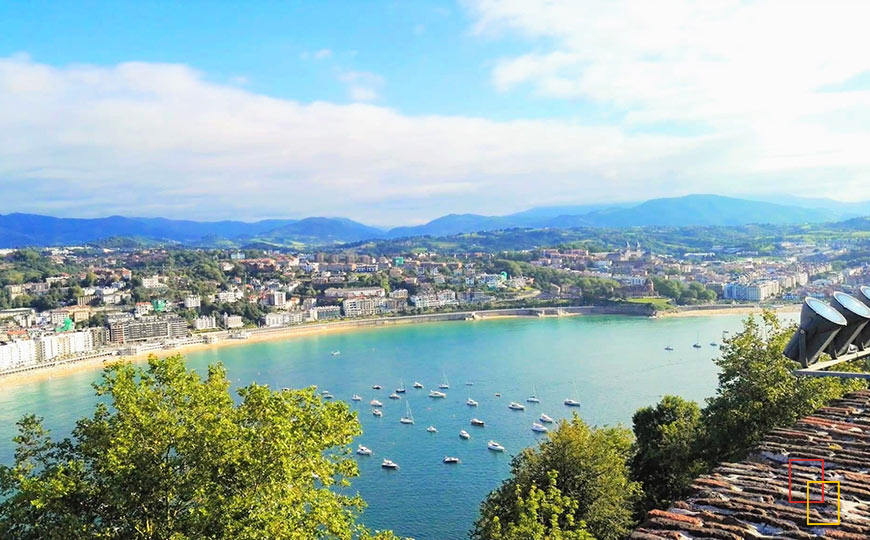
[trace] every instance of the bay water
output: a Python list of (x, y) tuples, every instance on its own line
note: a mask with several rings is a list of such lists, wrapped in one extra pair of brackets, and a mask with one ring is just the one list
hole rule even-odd
[[(192, 352), (187, 355), (190, 366), (203, 373), (209, 363), (223, 362), (235, 387), (257, 382), (275, 388), (316, 386), (347, 402), (358, 411), (363, 433), (355, 443), (370, 447), (374, 456), (357, 456), (361, 473), (351, 484), (369, 504), (362, 519), (366, 525), (422, 540), (466, 538), (482, 501), (509, 473), (511, 456), (547, 436), (530, 430), (542, 412), (558, 420), (577, 412), (588, 424), (631, 426), (631, 415), (640, 407), (654, 404), (666, 393), (701, 402), (714, 393), (718, 369), (712, 361), (718, 354), (723, 331), (736, 332), (745, 316), (727, 315), (652, 319), (621, 316), (593, 316), (534, 319), (505, 319), (398, 326), (301, 337)], [(99, 371), (77, 373), (0, 389), (0, 462), (11, 463), (16, 419), (29, 412), (42, 416), (55, 437), (67, 436), (76, 419), (91, 414), (96, 399), (90, 384), (99, 378)], [(444, 400), (426, 397), (446, 376), (449, 385)], [(413, 425), (400, 424), (399, 420), (409, 403), (415, 421)], [(383, 417), (372, 416), (371, 399), (383, 402)], [(504, 454), (486, 450), (489, 439), (505, 446)], [(398, 401), (387, 398), (401, 383), (407, 391)], [(400, 465), (396, 472), (380, 468), (383, 457)], [(461, 465), (446, 465), (441, 462), (446, 455), (461, 458)], [(485, 421), (484, 429), (468, 425), (473, 416)], [(523, 412), (508, 409), (511, 400), (527, 406)], [(581, 408), (565, 407), (565, 398), (580, 400)], [(472, 434), (469, 440), (459, 439), (460, 429)], [(540, 404), (525, 402), (536, 391)], [(478, 401), (478, 408), (465, 405), (468, 397)], [(352, 394), (362, 395), (362, 401), (351, 402)], [(415, 380), (426, 388), (413, 389)], [(426, 432), (431, 424), (438, 433)]]

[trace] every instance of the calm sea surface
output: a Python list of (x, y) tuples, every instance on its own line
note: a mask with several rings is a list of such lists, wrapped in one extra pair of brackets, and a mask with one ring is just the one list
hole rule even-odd
[[(370, 504), (362, 520), (372, 528), (391, 528), (400, 534), (421, 539), (466, 538), (482, 499), (508, 475), (510, 456), (542, 437), (529, 429), (543, 411), (557, 420), (578, 412), (589, 424), (630, 425), (633, 412), (669, 393), (700, 401), (714, 393), (716, 382), (715, 358), (724, 329), (733, 332), (741, 328), (742, 315), (654, 319), (611, 316), (439, 323), (365, 330), (242, 345), (188, 354), (190, 365), (203, 372), (207, 364), (222, 361), (237, 386), (254, 381), (278, 388), (316, 385), (349, 402), (355, 392), (364, 398), (351, 406), (359, 412), (364, 434), (357, 440), (374, 451), (373, 457), (358, 457), (361, 474), (352, 484)], [(29, 412), (41, 415), (56, 436), (66, 435), (77, 418), (90, 414), (95, 400), (89, 384), (97, 378), (97, 372), (75, 374), (24, 386), (0, 389), (0, 462), (11, 463), (16, 419)], [(443, 373), (450, 382), (447, 399), (429, 399), (426, 394), (441, 381)], [(384, 403), (382, 419), (372, 416), (369, 400), (376, 398)], [(486, 450), (486, 444), (492, 438), (507, 448), (503, 455)], [(402, 381), (407, 392), (401, 401), (386, 398)], [(416, 424), (399, 424), (409, 402)], [(382, 457), (399, 463), (399, 471), (381, 470)], [(563, 406), (563, 400), (570, 397), (583, 402), (579, 410)], [(444, 455), (458, 456), (463, 462), (457, 466), (443, 465)], [(526, 411), (508, 410), (510, 400), (526, 404)], [(469, 426), (472, 416), (486, 421), (485, 429)], [(541, 404), (525, 403), (535, 387)], [(464, 405), (468, 396), (480, 402), (476, 409)], [(472, 433), (469, 441), (457, 437), (462, 428)], [(411, 388), (415, 380), (425, 385), (424, 391)], [(439, 430), (433, 434), (425, 430), (431, 424)], [(383, 385), (383, 391), (371, 390), (375, 383)]]

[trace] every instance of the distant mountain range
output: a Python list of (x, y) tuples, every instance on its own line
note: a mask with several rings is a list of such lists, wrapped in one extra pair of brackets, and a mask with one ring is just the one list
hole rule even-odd
[(648, 226), (733, 226), (751, 224), (792, 224), (840, 221), (870, 215), (870, 203), (846, 203), (825, 199), (805, 199), (782, 197), (783, 203), (712, 195), (689, 195), (681, 197), (654, 199), (638, 203), (540, 207), (504, 216), (486, 216), (474, 214), (450, 214), (421, 225), (382, 230), (345, 218), (311, 217), (299, 220), (264, 220), (256, 222), (224, 221), (211, 222), (114, 216), (94, 219), (64, 218), (19, 213), (0, 215), (0, 248), (27, 246), (70, 245), (90, 243), (113, 237), (124, 237), (152, 241), (205, 246), (258, 244), (262, 245), (327, 244), (362, 241), (369, 239), (423, 236), (445, 236), (464, 233), (513, 228), (558, 228), (595, 227), (618, 228)]

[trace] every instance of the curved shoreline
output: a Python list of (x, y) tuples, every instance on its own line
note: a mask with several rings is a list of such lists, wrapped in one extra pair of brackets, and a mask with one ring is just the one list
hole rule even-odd
[[(314, 335), (324, 335), (363, 329), (436, 322), (492, 320), (511, 318), (542, 318), (593, 315), (608, 315), (674, 317), (727, 315), (757, 313), (763, 309), (759, 306), (736, 305), (732, 306), (716, 306), (705, 309), (684, 309), (668, 312), (651, 312), (645, 304), (621, 304), (610, 306), (576, 306), (557, 308), (518, 308), (465, 311), (350, 320), (283, 327), (251, 329), (247, 331), (250, 335), (247, 339), (222, 339), (214, 343), (203, 343), (189, 344), (124, 356), (106, 355), (54, 365), (22, 372), (0, 375), (0, 388), (11, 387), (63, 377), (81, 372), (95, 371), (116, 362), (143, 362), (152, 354), (161, 357), (177, 354), (269, 341), (274, 341)], [(786, 306), (776, 311), (788, 312), (794, 310), (794, 306)]]

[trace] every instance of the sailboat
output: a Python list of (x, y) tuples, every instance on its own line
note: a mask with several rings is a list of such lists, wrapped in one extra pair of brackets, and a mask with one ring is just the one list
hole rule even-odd
[(414, 420), (412, 415), (410, 406), (409, 402), (406, 401), (406, 415), (401, 418), (400, 417), (400, 422), (404, 424), (414, 424)]
[(571, 407), (580, 407), (579, 394), (576, 387), (576, 382), (573, 383), (575, 392), (575, 396), (577, 399), (568, 398), (564, 400), (564, 405)]
[(526, 401), (530, 403), (540, 403), (540, 399), (537, 397), (537, 393), (535, 385), (533, 385), (533, 393)]
[(400, 384), (398, 388), (396, 388), (395, 393), (399, 394), (400, 393), (405, 393), (406, 391), (405, 387), (404, 389), (403, 381), (401, 380), (400, 379)]
[(700, 341), (699, 337), (700, 333), (698, 332), (696, 339), (696, 341), (693, 345), (694, 348), (698, 349), (702, 348), (702, 347), (699, 341)]
[(439, 389), (449, 389), (449, 382), (448, 380), (445, 372), (442, 372), (443, 379), (441, 383), (438, 386)]

